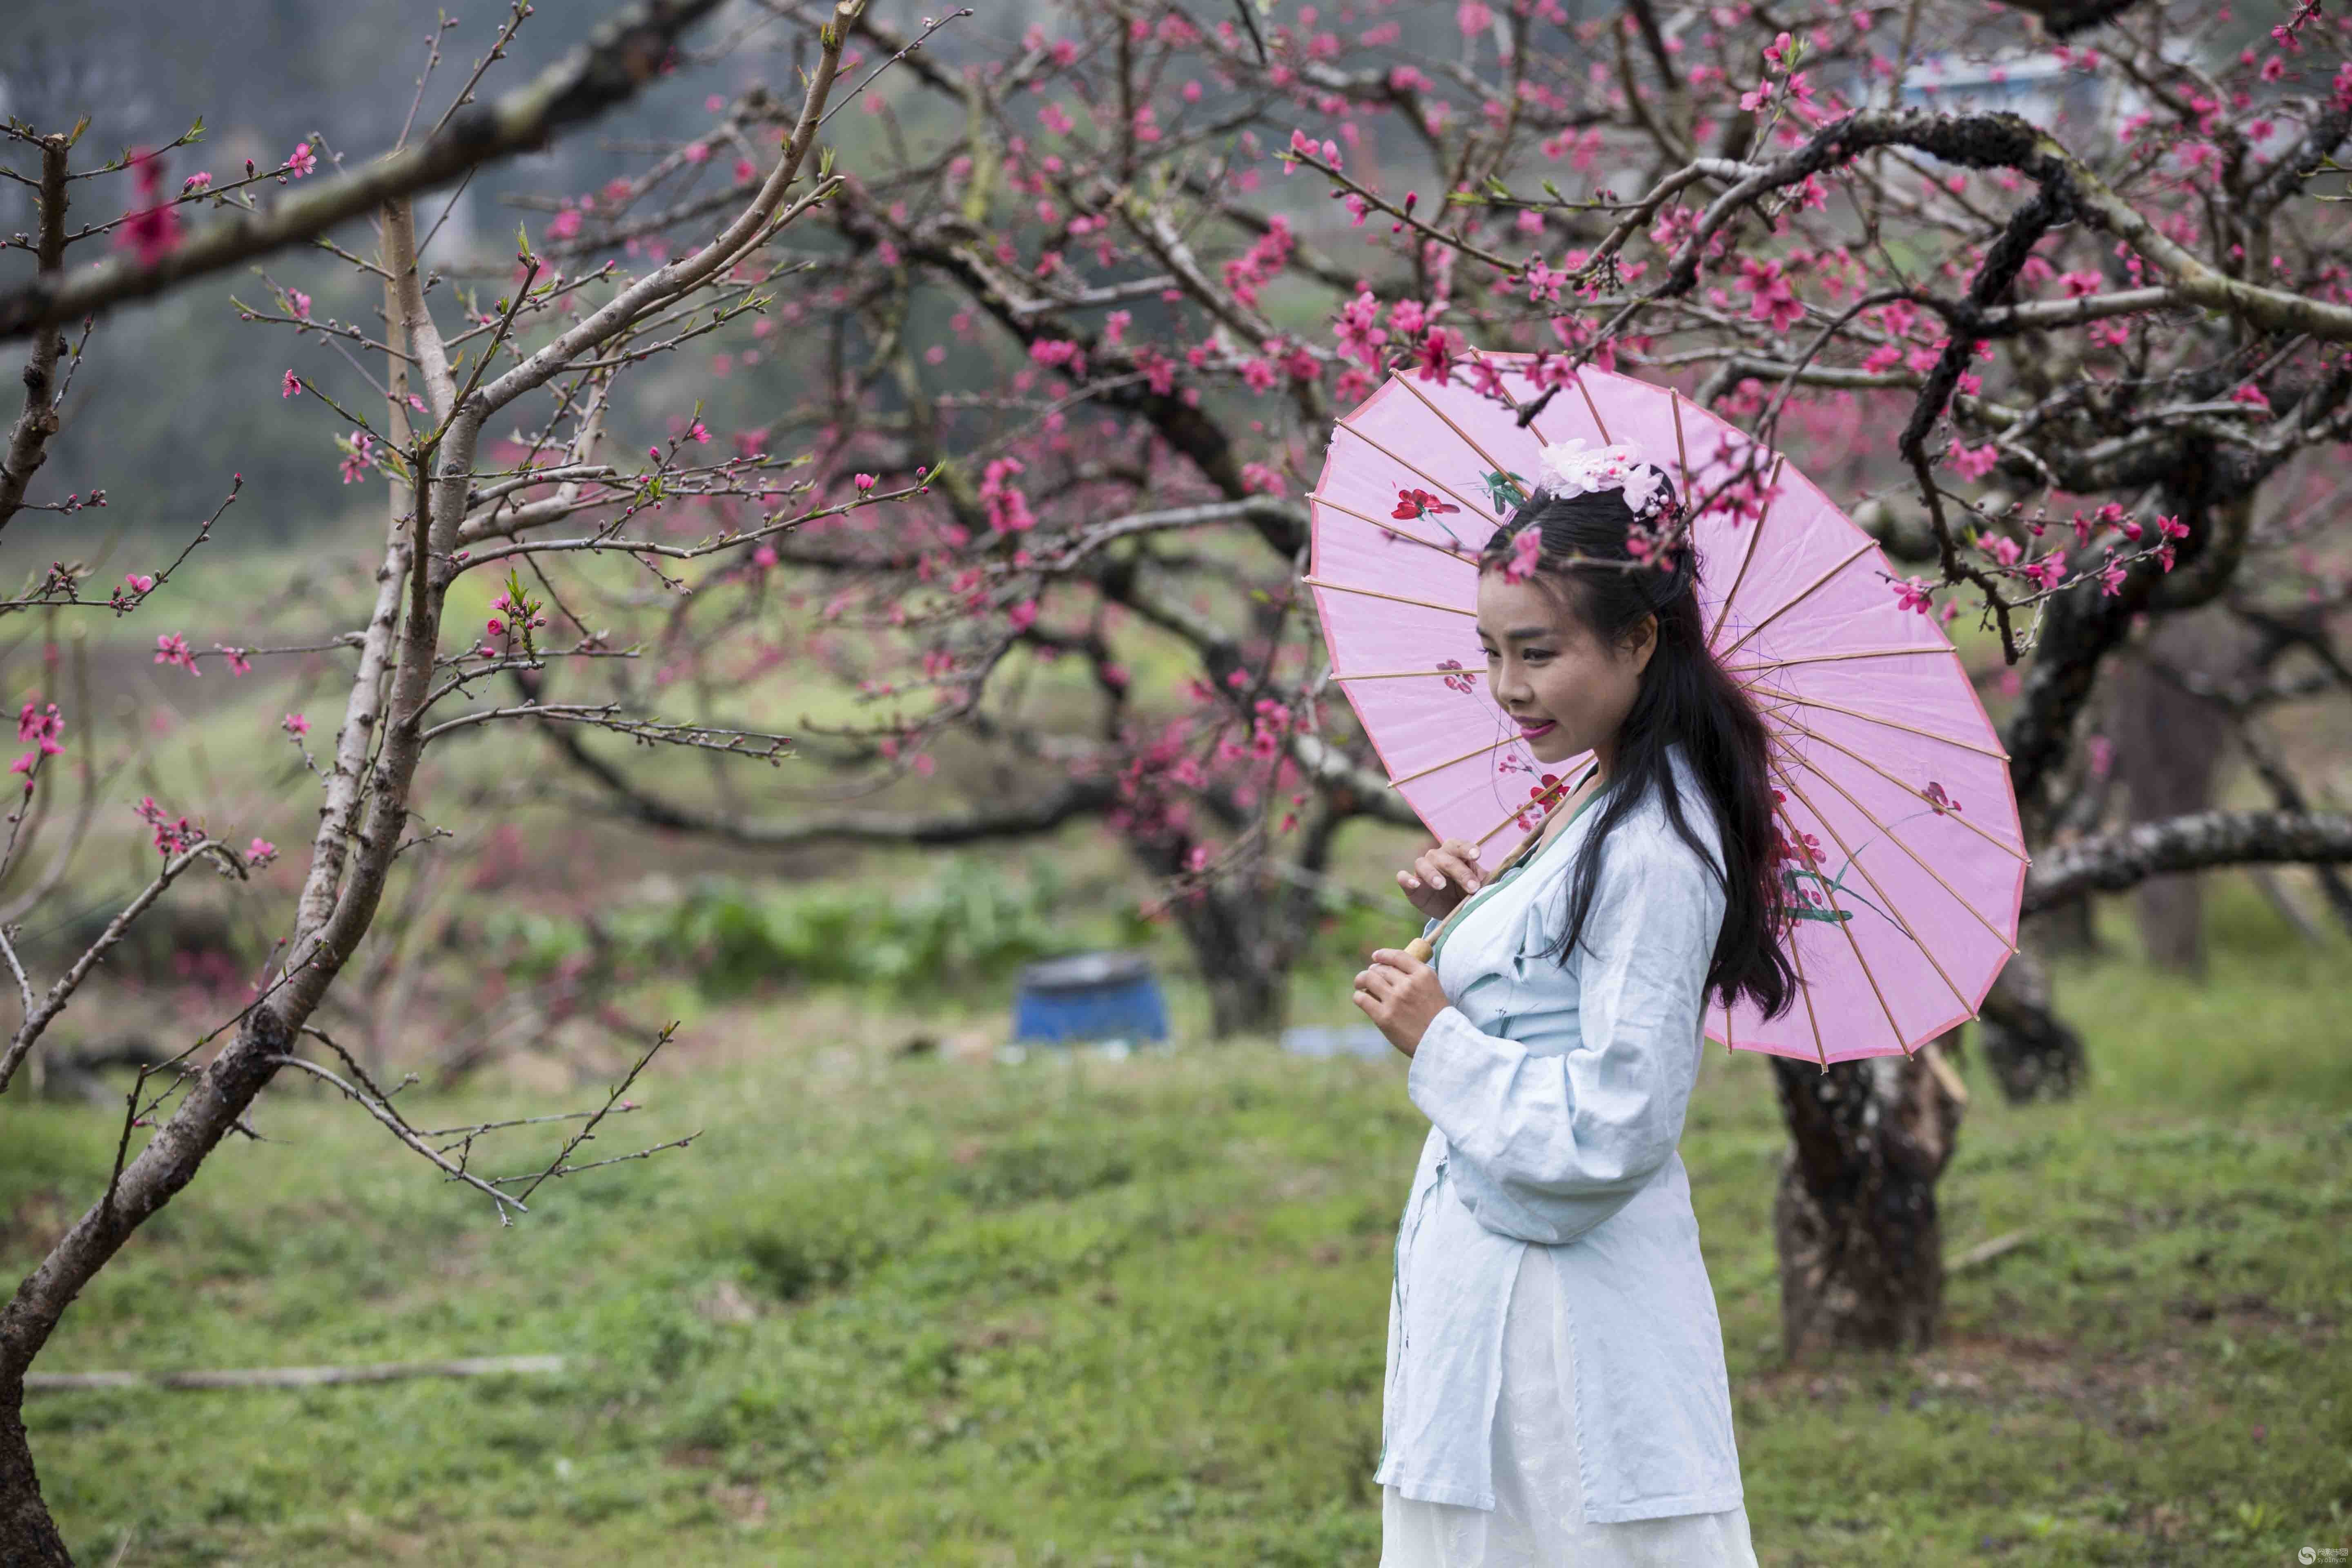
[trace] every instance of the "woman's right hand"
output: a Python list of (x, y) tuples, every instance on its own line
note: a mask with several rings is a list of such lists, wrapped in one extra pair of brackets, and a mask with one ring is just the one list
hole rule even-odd
[(1441, 920), (1485, 883), (1485, 875), (1475, 863), (1480, 853), (1476, 847), (1458, 839), (1449, 839), (1419, 856), (1411, 868), (1398, 871), (1398, 883), (1413, 907), (1426, 917)]

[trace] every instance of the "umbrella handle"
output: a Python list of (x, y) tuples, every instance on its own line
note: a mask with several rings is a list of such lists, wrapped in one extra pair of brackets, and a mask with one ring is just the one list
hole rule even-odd
[(1430, 962), (1434, 952), (1426, 937), (1417, 935), (1408, 942), (1404, 951), (1416, 961), (1425, 963)]

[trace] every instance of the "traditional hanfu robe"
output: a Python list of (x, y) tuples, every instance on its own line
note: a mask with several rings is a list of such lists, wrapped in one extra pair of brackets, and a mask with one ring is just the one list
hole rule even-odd
[[(1550, 840), (1477, 892), (1444, 929), (1434, 960), (1449, 1005), (1427, 1028), (1407, 1071), (1407, 1095), (1432, 1121), (1399, 1229), (1378, 1482), (1388, 1489), (1391, 1525), (1399, 1499), (1490, 1511), (1497, 1506), (1497, 1410), (1506, 1363), (1550, 1368), (1554, 1387), (1512, 1389), (1512, 1410), (1559, 1410), (1573, 1454), (1511, 1454), (1505, 1502), (1517, 1510), (1570, 1492), (1583, 1527), (1673, 1519), (1657, 1560), (1751, 1564), (1720, 1328), (1677, 1144), (1702, 1052), (1703, 982), (1725, 912), (1725, 894), (1713, 869), (1675, 831), (1653, 793), (1612, 832), (1583, 935), (1566, 963), (1543, 955), (1563, 936), (1569, 879), (1604, 797), (1598, 791)], [(1720, 868), (1720, 840), (1705, 793), (1677, 745), (1668, 752), (1685, 818)], [(1510, 1310), (1530, 1294), (1541, 1299), (1541, 1321)], [(1549, 1333), (1559, 1356), (1528, 1353)], [(1522, 1287), (1524, 1269), (1550, 1271)]]

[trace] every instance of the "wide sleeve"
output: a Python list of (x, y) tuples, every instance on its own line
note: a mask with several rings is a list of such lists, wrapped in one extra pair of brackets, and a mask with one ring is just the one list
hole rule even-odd
[[(1705, 980), (1726, 904), (1712, 870), (1687, 845), (1650, 833), (1619, 833), (1609, 842), (1575, 965), (1543, 959), (1525, 962), (1511, 999), (1510, 1028), (1527, 1037), (1570, 1034), (1565, 1052), (1541, 1054), (1511, 1038), (1482, 1032), (1452, 1005), (1438, 1013), (1415, 1050), (1407, 1077), (1408, 1096), (1444, 1134), (1463, 1171), (1455, 1191), (1485, 1227), (1528, 1241), (1555, 1246), (1574, 1239), (1624, 1207), (1667, 1161), (1678, 1142), (1698, 1066)], [(1566, 897), (1548, 890), (1528, 942), (1556, 944), (1564, 931), (1564, 911), (1548, 909)]]

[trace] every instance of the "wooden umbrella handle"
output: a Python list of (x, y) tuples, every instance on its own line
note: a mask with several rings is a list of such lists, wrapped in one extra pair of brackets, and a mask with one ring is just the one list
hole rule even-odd
[(1408, 942), (1404, 951), (1416, 961), (1425, 963), (1430, 962), (1433, 954), (1433, 950), (1427, 937), (1417, 935)]

